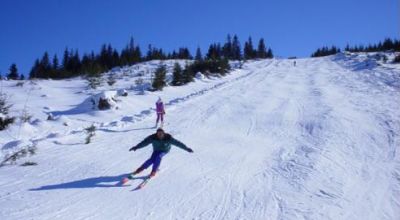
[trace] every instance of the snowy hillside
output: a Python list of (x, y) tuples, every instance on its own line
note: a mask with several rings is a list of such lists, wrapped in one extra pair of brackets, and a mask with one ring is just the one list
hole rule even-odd
[[(79, 78), (57, 81), (48, 80), (27, 82), (22, 86), (16, 86), (16, 81), (2, 81), (2, 91), (8, 94), (13, 105), (10, 114), (16, 116), (23, 115), (24, 109), (33, 117), (24, 124), (19, 121), (0, 133), (0, 159), (20, 150), (35, 147), (36, 154), (21, 158), (15, 163), (0, 167), (0, 219), (239, 219), (279, 219), (284, 220), (319, 219), (384, 219), (393, 220), (400, 219), (400, 64), (385, 63), (375, 54), (339, 54), (331, 57), (298, 59), (294, 67), (293, 60), (281, 59), (247, 61), (241, 69), (235, 68), (226, 76), (207, 78), (199, 74), (195, 82), (179, 87), (168, 86), (162, 92), (141, 92), (135, 81), (142, 77), (145, 86), (150, 80), (159, 60), (113, 70), (117, 82), (110, 87), (106, 82), (96, 89), (88, 89), (86, 80)], [(160, 173), (142, 189), (134, 190), (141, 180), (134, 180), (129, 187), (115, 187), (116, 183), (124, 176), (135, 169), (151, 155), (151, 146), (129, 153), (130, 148), (155, 131), (155, 102), (160, 95), (166, 104), (166, 119), (165, 130), (194, 150), (193, 155), (174, 147), (163, 159)], [(92, 98), (111, 96), (115, 105), (112, 109), (103, 111), (93, 108)], [(97, 128), (88, 144), (88, 129), (92, 124)], [(170, 76), (174, 61), (166, 61)], [(18, 166), (25, 162), (35, 162), (37, 166)], [(121, 90), (128, 91), (128, 96), (120, 95)], [(47, 120), (50, 115), (54, 120)]]

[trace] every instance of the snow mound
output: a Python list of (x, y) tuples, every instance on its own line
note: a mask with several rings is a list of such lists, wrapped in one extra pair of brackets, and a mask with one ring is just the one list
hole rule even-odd
[(205, 80), (205, 76), (200, 72), (198, 72), (195, 74), (195, 78), (198, 80)]
[(4, 159), (10, 155), (14, 154), (14, 153), (22, 150), (23, 149), (29, 149), (36, 145), (32, 142), (27, 140), (13, 140), (3, 145), (0, 152), (0, 163)]
[(117, 91), (117, 95), (120, 96), (128, 96), (128, 92), (124, 89), (120, 89), (118, 90)]
[(334, 61), (344, 68), (348, 70), (357, 73), (359, 78), (364, 81), (374, 85), (378, 88), (384, 86), (392, 87), (398, 89), (400, 88), (400, 65), (389, 62), (395, 57), (397, 53), (385, 53), (381, 52), (367, 53), (340, 53), (333, 56), (332, 59)]
[(26, 147), (27, 146), (31, 146), (32, 144), (32, 142), (31, 141), (23, 140), (13, 140), (15, 141), (11, 141), (5, 144), (1, 149), (2, 150), (10, 150), (18, 148)]
[(116, 97), (118, 93), (117, 91), (106, 91), (102, 92), (93, 96), (92, 98), (92, 102), (95, 108), (99, 110), (118, 109), (117, 101)]

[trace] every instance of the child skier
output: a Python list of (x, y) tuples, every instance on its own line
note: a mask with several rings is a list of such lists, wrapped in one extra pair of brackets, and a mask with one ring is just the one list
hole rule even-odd
[(157, 127), (159, 121), (161, 118), (161, 127), (163, 127), (163, 117), (165, 113), (164, 104), (160, 97), (159, 98), (156, 103), (156, 108), (157, 118), (155, 127)]
[(165, 133), (163, 129), (159, 128), (156, 133), (151, 135), (147, 137), (137, 145), (129, 149), (129, 151), (135, 151), (148, 145), (152, 144), (153, 148), (153, 152), (150, 158), (141, 165), (138, 169), (128, 176), (129, 179), (132, 179), (134, 175), (135, 175), (146, 169), (151, 165), (153, 165), (152, 170), (150, 177), (155, 176), (163, 156), (164, 156), (169, 152), (171, 148), (171, 144), (176, 146), (193, 154), (193, 150), (174, 138), (169, 134)]

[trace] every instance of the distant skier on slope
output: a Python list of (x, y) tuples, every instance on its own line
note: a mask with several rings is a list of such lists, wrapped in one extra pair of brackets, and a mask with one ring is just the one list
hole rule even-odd
[(158, 123), (160, 120), (161, 118), (161, 127), (163, 127), (164, 119), (165, 110), (164, 108), (164, 104), (160, 97), (159, 97), (156, 103), (156, 112), (157, 116), (156, 123), (155, 127), (157, 127)]
[(169, 134), (164, 132), (164, 129), (158, 128), (156, 133), (151, 135), (147, 137), (137, 145), (129, 149), (129, 151), (135, 151), (148, 145), (152, 144), (153, 148), (153, 152), (150, 158), (141, 165), (137, 170), (130, 174), (128, 178), (132, 180), (133, 176), (141, 172), (146, 169), (151, 165), (153, 165), (152, 170), (150, 177), (155, 176), (157, 171), (159, 167), (163, 156), (164, 156), (169, 152), (171, 148), (171, 144), (176, 146), (193, 154), (193, 150), (181, 142), (175, 139)]

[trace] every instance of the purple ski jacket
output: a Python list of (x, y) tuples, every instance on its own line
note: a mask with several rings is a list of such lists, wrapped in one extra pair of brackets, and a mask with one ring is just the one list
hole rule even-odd
[(156, 102), (156, 112), (159, 113), (164, 113), (165, 112), (164, 109), (164, 105), (162, 101), (160, 102)]

